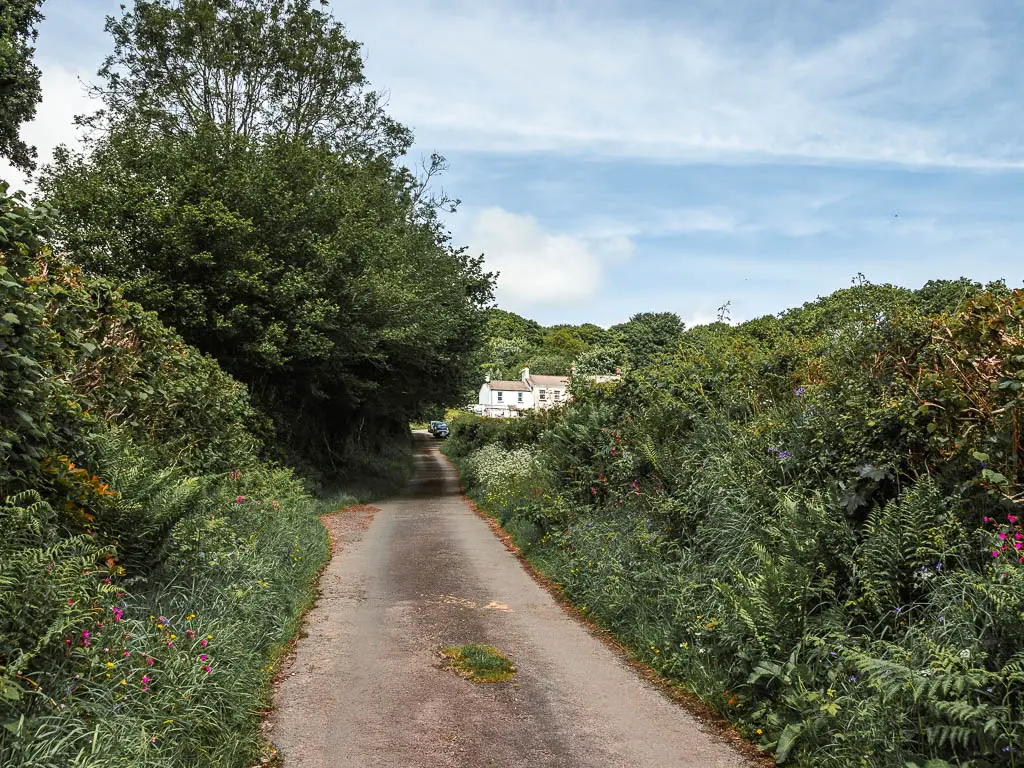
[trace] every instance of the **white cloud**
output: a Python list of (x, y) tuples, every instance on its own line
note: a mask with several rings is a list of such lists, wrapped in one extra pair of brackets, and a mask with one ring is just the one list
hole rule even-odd
[[(96, 108), (95, 103), (88, 98), (83, 84), (90, 75), (84, 70), (74, 71), (54, 62), (42, 60), (38, 63), (41, 73), (42, 102), (38, 105), (35, 119), (22, 126), (20, 134), (23, 140), (37, 148), (38, 152), (37, 164), (41, 166), (52, 159), (53, 150), (62, 143), (75, 145), (76, 134), (73, 122), (75, 115), (91, 112)], [(25, 174), (13, 169), (4, 161), (0, 159), (0, 178), (8, 180), (15, 189), (28, 189), (31, 185)]]
[(601, 289), (606, 265), (623, 262), (632, 255), (633, 244), (623, 236), (589, 239), (548, 231), (533, 218), (494, 207), (480, 211), (473, 221), (468, 237), (471, 251), (484, 253), (487, 269), (500, 272), (496, 292), (500, 305), (511, 310), (549, 305), (578, 304), (594, 299)]
[[(748, 162), (794, 158), (809, 162), (870, 163), (987, 168), (1024, 168), (1024, 145), (1016, 128), (1023, 110), (1005, 105), (1007, 95), (984, 90), (985, 79), (1005, 65), (987, 52), (984, 26), (973, 22), (968, 4), (944, 3), (942, 9), (903, 0), (861, 28), (831, 29), (823, 19), (815, 46), (799, 46), (783, 35), (741, 38), (714, 25), (729, 14), (707, 13), (699, 18), (660, 20), (639, 13), (623, 19), (602, 12), (602, 4), (541, 4), (543, 12), (531, 12), (531, 4), (504, 2), (475, 3), (396, 0), (390, 3), (341, 4), (337, 11), (363, 43), (372, 81), (389, 90), (394, 113), (416, 129), (422, 143), (452, 149), (517, 153), (547, 151), (680, 161)], [(999, 142), (978, 135), (975, 114), (986, 113), (985, 131), (998, 133)]]

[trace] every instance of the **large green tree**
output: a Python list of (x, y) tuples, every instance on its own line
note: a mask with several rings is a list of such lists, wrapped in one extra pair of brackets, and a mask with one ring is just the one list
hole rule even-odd
[(0, 155), (22, 170), (34, 168), (35, 150), (20, 138), (19, 131), (21, 125), (34, 117), (37, 105), (41, 97), (40, 72), (33, 62), (36, 25), (42, 18), (39, 10), (42, 0), (4, 0), (0, 5)]
[(88, 268), (117, 279), (128, 296), (157, 311), (190, 342), (217, 357), (229, 371), (249, 384), (257, 403), (276, 418), (280, 435), (296, 455), (323, 464), (346, 438), (367, 439), (404, 423), (428, 404), (457, 401), (466, 384), (493, 285), (480, 260), (453, 246), (438, 217), (445, 200), (432, 198), (426, 183), (444, 164), (435, 156), (422, 179), (397, 162), (412, 141), (409, 132), (383, 113), (378, 96), (367, 88), (357, 47), (337, 21), (305, 0), (138, 0), (133, 9), (107, 23), (116, 44), (101, 72), (104, 110), (86, 120), (94, 129), (83, 153), (60, 152), (41, 184), (59, 213), (58, 234), (63, 244)]

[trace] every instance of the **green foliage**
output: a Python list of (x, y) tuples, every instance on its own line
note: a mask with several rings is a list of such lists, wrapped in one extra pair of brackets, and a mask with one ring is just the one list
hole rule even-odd
[(14, 766), (121, 764), (152, 766), (211, 764), (250, 766), (262, 756), (258, 712), (264, 707), (275, 653), (296, 631), (299, 614), (312, 598), (312, 583), (327, 554), (326, 533), (315, 517), (321, 510), (290, 472), (259, 464), (261, 418), (251, 408), (246, 388), (106, 282), (67, 266), (46, 248), (47, 210), (26, 208), (22, 197), (0, 196), (0, 531), (0, 764)]
[(19, 136), (20, 125), (34, 118), (37, 103), (41, 100), (40, 72), (33, 62), (36, 26), (42, 18), (39, 10), (42, 0), (5, 0), (0, 10), (0, 155), (22, 170), (30, 170), (34, 167), (35, 149), (22, 141)]
[(444, 450), (455, 460), (472, 495), (501, 519), (532, 559), (588, 615), (617, 634), (637, 655), (723, 713), (781, 763), (820, 766), (1018, 766), (1024, 687), (1020, 637), (1024, 636), (1024, 487), (1019, 420), (1024, 339), (1024, 292), (962, 281), (929, 283), (920, 291), (862, 284), (788, 312), (735, 326), (718, 323), (689, 330), (644, 359), (614, 388), (589, 387), (521, 444), (515, 419), (457, 423)]
[(346, 457), (373, 450), (431, 405), (459, 401), (469, 382), (466, 363), (475, 353), (492, 284), (479, 259), (452, 245), (437, 213), (452, 202), (430, 194), (430, 179), (444, 169), (443, 158), (433, 157), (422, 178), (396, 163), (412, 138), (383, 112), (378, 97), (367, 89), (357, 46), (328, 14), (303, 1), (147, 0), (108, 24), (116, 48), (101, 73), (104, 104), (84, 153), (60, 152), (40, 184), (57, 211), (57, 238), (78, 265), (103, 275), (248, 386), (259, 409), (273, 419), (279, 455), (316, 473), (343, 474)]

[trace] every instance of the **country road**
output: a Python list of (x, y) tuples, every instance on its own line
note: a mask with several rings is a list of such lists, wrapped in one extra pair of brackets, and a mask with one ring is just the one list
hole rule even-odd
[[(286, 766), (320, 767), (521, 766), (526, 768), (584, 766), (733, 768), (748, 765), (744, 758), (698, 725), (689, 714), (644, 681), (612, 651), (559, 608), (459, 495), (456, 476), (429, 437), (416, 435), (416, 475), (406, 494), (381, 503), (371, 522), (369, 512), (337, 513), (330, 522), (339, 549), (321, 579), (321, 598), (305, 620), (305, 633), (276, 693), (271, 735)], [(443, 646), (476, 642), (496, 645), (514, 660), (518, 673), (510, 683), (475, 684), (444, 668), (438, 653)]]

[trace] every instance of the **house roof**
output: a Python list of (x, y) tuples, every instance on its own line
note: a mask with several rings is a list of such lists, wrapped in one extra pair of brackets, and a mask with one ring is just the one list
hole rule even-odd
[(570, 378), (565, 376), (541, 375), (530, 373), (529, 380), (534, 386), (567, 386)]
[(530, 387), (524, 382), (520, 380), (513, 381), (491, 380), (487, 384), (492, 390), (509, 391), (530, 391)]

